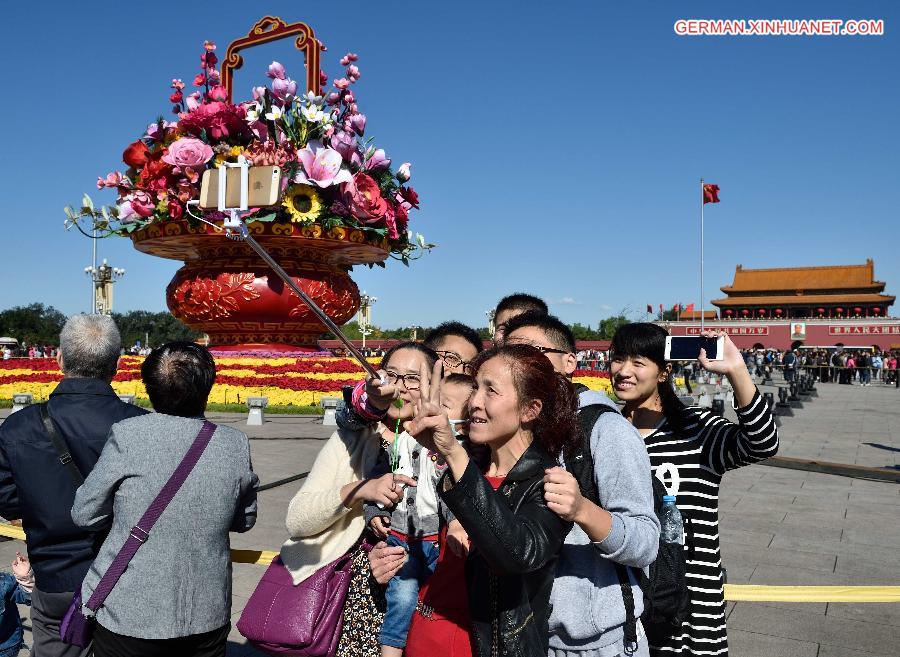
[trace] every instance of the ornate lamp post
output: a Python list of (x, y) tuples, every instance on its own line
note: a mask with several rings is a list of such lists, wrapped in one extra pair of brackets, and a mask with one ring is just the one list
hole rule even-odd
[(362, 336), (362, 348), (364, 351), (366, 344), (366, 337), (373, 332), (371, 328), (371, 306), (377, 302), (377, 297), (368, 295), (364, 290), (360, 296), (360, 304), (357, 316), (359, 329)]
[(113, 309), (113, 285), (115, 281), (125, 275), (125, 270), (121, 268), (111, 267), (105, 258), (100, 266), (90, 266), (85, 268), (84, 272), (91, 277), (93, 286), (93, 295), (92, 314), (111, 314)]
[(492, 310), (484, 311), (488, 319), (488, 326), (491, 336), (493, 336), (495, 332), (495, 309), (490, 309)]

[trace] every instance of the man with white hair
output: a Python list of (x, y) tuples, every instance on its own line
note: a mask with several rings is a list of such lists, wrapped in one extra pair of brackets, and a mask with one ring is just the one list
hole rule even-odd
[[(35, 577), (32, 604), (33, 655), (37, 657), (80, 656), (90, 654), (90, 648), (84, 649), (61, 643), (59, 624), (88, 570), (104, 537), (76, 527), (70, 515), (79, 476), (86, 477), (97, 462), (113, 423), (148, 412), (121, 401), (109, 385), (117, 371), (121, 345), (120, 333), (109, 316), (80, 314), (70, 317), (62, 330), (57, 358), (64, 377), (51, 394), (47, 403), (30, 406), (8, 417), (0, 427), (0, 515), (9, 518), (21, 518)], [(55, 441), (49, 431), (56, 433)]]

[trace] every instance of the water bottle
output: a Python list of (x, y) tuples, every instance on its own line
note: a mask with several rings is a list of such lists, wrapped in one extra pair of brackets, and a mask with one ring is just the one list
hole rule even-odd
[(676, 497), (672, 495), (665, 495), (663, 498), (663, 505), (661, 513), (661, 541), (668, 543), (684, 545), (684, 541), (683, 522), (682, 517), (676, 505)]

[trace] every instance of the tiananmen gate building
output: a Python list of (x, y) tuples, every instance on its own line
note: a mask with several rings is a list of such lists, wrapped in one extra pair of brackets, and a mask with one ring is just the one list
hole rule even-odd
[[(718, 311), (705, 311), (705, 323), (710, 329), (726, 331), (740, 348), (753, 347), (770, 347), (785, 349), (794, 346), (844, 346), (877, 347), (883, 349), (900, 348), (900, 319), (891, 318), (889, 310), (896, 298), (883, 292), (886, 284), (875, 279), (873, 259), (861, 265), (758, 269), (745, 269), (739, 264), (736, 268), (733, 283), (720, 289), (726, 296), (710, 302)], [(666, 322), (666, 326), (672, 335), (692, 335), (700, 332), (699, 311), (688, 321)]]

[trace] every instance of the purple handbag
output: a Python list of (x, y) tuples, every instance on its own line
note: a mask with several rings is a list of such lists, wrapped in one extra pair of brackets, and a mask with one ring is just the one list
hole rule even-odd
[(181, 462), (136, 525), (132, 529), (128, 538), (99, 582), (85, 606), (93, 613), (90, 617), (84, 615), (82, 608), (82, 599), (80, 587), (76, 593), (60, 625), (60, 637), (64, 643), (84, 648), (90, 646), (94, 627), (96, 611), (101, 607), (134, 556), (140, 547), (148, 540), (151, 529), (177, 493), (203, 453), (215, 431), (216, 425), (204, 419), (203, 426)]
[[(343, 624), (343, 610), (352, 575), (352, 563), (356, 548), (322, 567), (298, 585), (294, 585), (291, 575), (278, 556), (269, 566), (247, 603), (237, 624), (237, 629), (254, 646), (270, 654), (303, 657), (333, 657), (336, 652)], [(362, 548), (367, 551), (372, 548), (364, 541)]]

